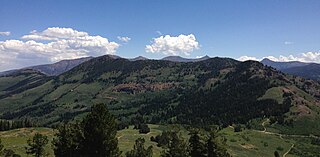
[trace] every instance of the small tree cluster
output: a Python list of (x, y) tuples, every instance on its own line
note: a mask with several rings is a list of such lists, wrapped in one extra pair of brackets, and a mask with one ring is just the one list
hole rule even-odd
[(166, 149), (161, 153), (161, 157), (185, 157), (189, 156), (189, 149), (188, 144), (178, 133), (174, 132), (171, 135), (171, 139), (168, 144)]
[(141, 124), (139, 127), (139, 133), (141, 133), (146, 134), (150, 132), (150, 129), (147, 124)]
[(190, 133), (190, 137), (188, 142), (183, 139), (177, 132), (173, 132), (165, 131), (162, 134), (155, 137), (151, 137), (151, 139), (150, 140), (158, 143), (158, 146), (161, 146), (164, 150), (161, 154), (162, 157), (217, 157), (229, 157), (230, 155), (224, 146), (224, 143), (219, 140), (218, 140), (216, 132), (212, 132), (209, 136), (204, 136), (204, 137), (200, 135), (199, 131), (193, 131)]
[(143, 117), (143, 115), (142, 117), (139, 113), (135, 118), (131, 118), (133, 119), (131, 120), (134, 126), (134, 129), (138, 129), (139, 131), (139, 133), (141, 133), (145, 134), (150, 132), (150, 129), (147, 124), (146, 125)]
[(176, 133), (175, 132), (169, 131), (163, 131), (161, 134), (154, 137), (152, 136), (150, 139), (151, 141), (156, 142), (158, 147), (162, 147), (167, 146), (172, 139), (172, 134)]
[(144, 146), (145, 140), (144, 138), (138, 138), (135, 142), (135, 144), (133, 150), (129, 151), (126, 153), (126, 157), (152, 157), (153, 152), (152, 150), (152, 146), (150, 146), (146, 149)]
[(34, 137), (32, 138), (34, 139), (30, 139), (26, 142), (28, 143), (28, 147), (26, 147), (26, 152), (29, 156), (30, 153), (30, 155), (34, 155), (36, 157), (46, 156), (47, 155), (44, 148), (48, 143), (49, 142), (47, 136), (37, 133), (36, 133)]
[(236, 124), (234, 128), (234, 132), (241, 132), (242, 130), (242, 126), (240, 124)]

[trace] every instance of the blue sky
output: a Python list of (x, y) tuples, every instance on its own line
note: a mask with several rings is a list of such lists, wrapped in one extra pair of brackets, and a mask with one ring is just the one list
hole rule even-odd
[[(161, 58), (167, 55), (177, 54), (190, 58), (206, 55), (212, 56), (222, 56), (236, 58), (243, 56), (251, 57), (251, 59), (260, 59), (267, 56), (271, 56), (279, 60), (295, 60), (319, 62), (318, 55), (320, 48), (320, 0), (314, 0), (303, 1), (299, 0), (226, 0), (217, 1), (209, 0), (196, 1), (180, 0), (139, 0), (91, 1), (39, 0), (27, 1), (4, 0), (0, 1), (0, 32), (10, 32), (10, 35), (4, 34), (0, 35), (0, 42), (4, 43), (9, 40), (17, 40), (25, 42), (29, 41), (20, 37), (27, 35), (33, 30), (40, 32), (52, 27), (67, 28), (87, 33), (91, 36), (100, 36), (118, 44), (114, 54), (125, 57), (133, 57), (141, 55), (151, 58)], [(193, 34), (198, 45), (194, 45), (193, 49), (188, 49), (188, 54), (179, 52), (187, 49), (171, 49), (178, 52), (170, 53), (162, 52), (169, 49), (157, 49), (154, 53), (146, 51), (146, 46), (155, 43), (154, 38), (167, 35), (171, 37), (177, 37), (181, 34), (187, 36)], [(28, 53), (22, 54), (13, 48), (4, 50), (0, 50), (0, 54), (6, 55), (3, 60), (11, 57), (12, 61), (0, 62), (0, 70), (4, 70), (39, 63), (53, 62), (57, 60), (44, 60), (45, 54), (41, 52), (40, 59), (31, 62), (20, 56), (27, 56)], [(128, 42), (118, 41), (118, 36), (131, 38)], [(9, 53), (20, 53), (12, 58)], [(46, 44), (51, 41), (35, 41)], [(311, 57), (307, 55), (316, 55), (317, 59)], [(32, 58), (40, 54), (31, 54)], [(68, 56), (76, 57), (70, 53)]]

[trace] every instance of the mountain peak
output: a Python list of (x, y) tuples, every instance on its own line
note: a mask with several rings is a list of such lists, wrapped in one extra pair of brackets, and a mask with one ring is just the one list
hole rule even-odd
[(148, 60), (148, 58), (141, 56), (137, 56), (139, 57), (136, 57), (128, 60), (133, 61), (144, 60)]
[(268, 62), (275, 62), (267, 58), (263, 58), (263, 60), (261, 60), (261, 63)]
[(207, 55), (204, 56), (200, 58), (205, 58), (209, 59), (210, 57)]

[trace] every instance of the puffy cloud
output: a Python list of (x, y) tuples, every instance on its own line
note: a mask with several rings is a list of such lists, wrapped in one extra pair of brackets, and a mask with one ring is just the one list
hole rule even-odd
[(237, 59), (237, 60), (241, 61), (252, 60), (258, 61), (259, 60), (255, 57), (246, 56), (242, 56)]
[(0, 35), (4, 36), (8, 36), (12, 33), (8, 31), (4, 32), (0, 32)]
[(132, 39), (128, 37), (123, 37), (119, 36), (117, 37), (118, 39), (119, 40), (123, 42), (128, 42)]
[(286, 56), (280, 55), (279, 57), (271, 56), (267, 56), (260, 59), (255, 57), (243, 56), (242, 56), (237, 59), (241, 61), (250, 60), (256, 60), (258, 61), (263, 59), (263, 58), (267, 58), (274, 61), (281, 62), (297, 61), (304, 62), (311, 62), (320, 63), (320, 52), (305, 52), (307, 53), (302, 53), (295, 56), (294, 55), (290, 55)]
[(89, 36), (88, 33), (75, 30), (71, 28), (65, 28), (55, 27), (51, 27), (53, 28), (48, 28), (42, 32), (38, 32), (35, 30), (31, 31), (29, 35), (25, 35), (21, 37), (22, 39), (41, 40), (50, 40), (69, 39), (74, 39)]
[(181, 34), (182, 35), (170, 37), (170, 35), (161, 36), (157, 38), (154, 38), (151, 45), (146, 45), (145, 49), (147, 52), (156, 53), (162, 53), (166, 55), (179, 55), (183, 54), (186, 55), (190, 55), (190, 53), (196, 49), (199, 49), (199, 44), (196, 40), (195, 36), (193, 34), (185, 35)]
[[(99, 36), (90, 36), (88, 33), (75, 30), (71, 28), (64, 28), (52, 27), (54, 28), (49, 28), (41, 32), (33, 31), (21, 38), (25, 40), (12, 40), (0, 41), (0, 60), (6, 59), (6, 61), (0, 62), (0, 70), (7, 70), (13, 68), (19, 68), (32, 65), (39, 64), (54, 62), (59, 61), (65, 59), (73, 59), (82, 57), (93, 56), (98, 56), (108, 54), (114, 54), (119, 46), (119, 43), (111, 42), (106, 38)], [(47, 42), (41, 42), (45, 40)]]
[(197, 59), (202, 58), (206, 55), (201, 55), (203, 56), (196, 56)]

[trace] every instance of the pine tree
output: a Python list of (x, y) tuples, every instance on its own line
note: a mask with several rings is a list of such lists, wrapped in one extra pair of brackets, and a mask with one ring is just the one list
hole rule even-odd
[(91, 112), (86, 116), (82, 122), (83, 128), (83, 133), (84, 139), (82, 145), (82, 155), (89, 157), (116, 157), (120, 156), (121, 152), (119, 150), (118, 145), (118, 141), (116, 137), (117, 127), (114, 116), (111, 115), (104, 104), (97, 104), (92, 107)]
[(2, 140), (0, 138), (0, 154), (1, 156), (4, 146), (2, 143)]
[(217, 132), (213, 131), (210, 136), (208, 140), (207, 141), (207, 145), (206, 143), (207, 149), (207, 153), (208, 155), (206, 156), (211, 157), (229, 157), (231, 156), (223, 146), (218, 140), (216, 134), (216, 133)]
[(144, 146), (145, 140), (144, 138), (138, 138), (135, 142), (135, 144), (133, 150), (129, 151), (126, 153), (126, 157), (152, 157), (153, 152), (152, 151), (152, 146), (149, 146), (146, 150)]
[(279, 153), (277, 152), (279, 151), (275, 151), (274, 154), (275, 157), (280, 157)]
[(205, 151), (204, 144), (201, 142), (200, 137), (198, 131), (196, 131), (192, 133), (191, 134), (189, 141), (190, 151), (190, 156), (193, 157), (204, 157), (206, 153)]
[(161, 154), (162, 157), (189, 157), (188, 146), (187, 142), (183, 141), (185, 140), (179, 136), (178, 135), (175, 131), (171, 136), (172, 136), (170, 142), (169, 142), (167, 150), (163, 151)]
[(48, 144), (48, 140), (47, 136), (37, 133), (36, 133), (32, 140), (30, 139), (27, 141), (28, 145), (28, 147), (26, 147), (26, 153), (28, 154), (32, 154), (36, 157), (39, 157), (47, 155), (45, 152), (44, 147)]
[(0, 131), (4, 131), (4, 127), (3, 122), (4, 121), (0, 120)]
[(79, 123), (70, 124), (64, 124), (58, 127), (58, 131), (55, 136), (56, 136), (52, 143), (54, 147), (54, 153), (56, 157), (76, 157), (81, 156), (80, 151), (81, 153), (80, 148), (82, 148), (81, 144), (83, 140), (82, 128), (81, 127)]

